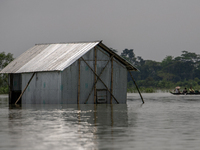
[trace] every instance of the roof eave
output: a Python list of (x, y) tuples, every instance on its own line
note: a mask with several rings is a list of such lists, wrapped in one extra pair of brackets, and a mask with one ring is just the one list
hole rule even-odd
[(117, 54), (105, 45), (104, 45), (101, 41), (98, 45), (103, 49), (112, 55), (119, 61), (126, 66), (127, 70), (134, 71), (139, 71), (139, 70), (127, 61), (123, 58)]

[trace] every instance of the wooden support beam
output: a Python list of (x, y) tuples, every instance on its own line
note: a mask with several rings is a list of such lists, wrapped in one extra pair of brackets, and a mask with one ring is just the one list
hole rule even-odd
[(78, 63), (78, 75), (79, 73), (78, 78), (78, 95), (77, 104), (81, 103), (80, 102), (80, 64), (81, 62), (79, 58)]
[(77, 106), (78, 111), (77, 115), (78, 123), (80, 126), (81, 120), (81, 111), (79, 103)]
[[(93, 90), (99, 79), (98, 77), (92, 88), (85, 102), (84, 103), (86, 104)], [(109, 60), (101, 71), (99, 77), (100, 77), (105, 69), (109, 63), (110, 61), (113, 57), (112, 55), (110, 59), (110, 60)]]
[(114, 124), (113, 113), (113, 105), (111, 103), (110, 107), (111, 111), (111, 126), (112, 128)]
[[(94, 50), (95, 56), (95, 61), (94, 70), (96, 74), (97, 72), (97, 50), (95, 46)], [(96, 104), (96, 84), (94, 84), (94, 104)], [(97, 78), (94, 74), (94, 82), (96, 83)]]
[(13, 83), (13, 74), (9, 74), (9, 104), (12, 104), (12, 97)]
[(131, 70), (128, 70), (134, 83), (135, 84), (138, 91), (140, 95), (142, 102), (144, 103), (143, 97), (142, 96), (136, 83), (130, 71)]
[(94, 105), (94, 126), (97, 126), (97, 123), (96, 125), (97, 121), (97, 105)]
[(82, 57), (81, 58), (87, 65), (97, 77), (103, 84), (106, 88), (107, 90), (115, 100), (118, 104), (119, 104), (119, 103), (112, 93), (110, 91), (106, 85), (101, 79), (89, 65)]
[[(111, 59), (111, 92), (113, 95), (113, 56)], [(110, 104), (112, 104), (112, 95), (110, 99)]]
[(34, 72), (26, 86), (23, 91), (20, 95), (16, 102), (15, 101), (15, 106), (17, 103), (20, 99), (24, 93), (31, 81), (35, 74), (35, 72)]

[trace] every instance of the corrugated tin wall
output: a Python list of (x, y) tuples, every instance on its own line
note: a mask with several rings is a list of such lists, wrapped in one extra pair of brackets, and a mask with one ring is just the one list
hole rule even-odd
[(126, 103), (127, 95), (127, 69), (121, 65), (121, 64), (116, 61), (114, 61), (113, 66), (114, 70), (113, 71), (113, 94), (116, 98), (120, 104), (124, 104)]
[(74, 63), (66, 69), (65, 70), (61, 72), (61, 88), (62, 86), (61, 95), (61, 103), (64, 104), (76, 104), (77, 102), (78, 85), (78, 65), (77, 61)]
[(13, 74), (13, 83), (10, 84), (14, 84), (12, 86), (13, 89), (11, 90), (16, 91), (20, 91), (21, 89), (22, 84), (21, 81), (21, 74)]
[[(61, 103), (61, 73), (59, 72), (39, 72), (41, 73), (36, 73), (22, 97), (22, 104), (54, 104)], [(27, 74), (22, 74), (22, 90), (25, 88), (28, 82), (32, 75), (32, 73), (25, 73)]]

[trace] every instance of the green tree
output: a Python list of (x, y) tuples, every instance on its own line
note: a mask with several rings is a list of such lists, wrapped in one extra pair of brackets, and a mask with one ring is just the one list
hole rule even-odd
[[(14, 58), (13, 59), (13, 54), (10, 53), (6, 54), (4, 53), (6, 52), (1, 52), (0, 55), (0, 70), (1, 70), (9, 64)], [(8, 91), (8, 75), (6, 74), (0, 74), (0, 93), (7, 93)]]
[(145, 61), (141, 56), (137, 56), (135, 65), (137, 66), (141, 66), (145, 65)]
[(130, 49), (124, 49), (122, 53), (121, 52), (121, 56), (132, 64), (135, 65), (136, 61), (135, 55), (133, 51), (133, 49), (128, 50)]
[(181, 56), (181, 61), (185, 62), (189, 62), (187, 61), (195, 63), (200, 61), (200, 55), (196, 54), (197, 53), (193, 53), (186, 51), (182, 51), (183, 54)]
[(1, 52), (0, 55), (0, 70), (1, 70), (11, 62), (14, 58), (13, 59), (13, 54), (9, 53), (6, 55), (5, 52)]
[(166, 56), (161, 63), (161, 66), (164, 67), (165, 67), (172, 64), (173, 62), (173, 57), (171, 56)]

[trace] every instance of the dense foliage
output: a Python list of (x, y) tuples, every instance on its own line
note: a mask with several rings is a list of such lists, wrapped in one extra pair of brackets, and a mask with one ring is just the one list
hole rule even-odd
[[(1, 70), (10, 63), (13, 59), (13, 54), (10, 53), (6, 54), (4, 53), (6, 52), (2, 52), (1, 54), (0, 52), (0, 70)], [(0, 94), (4, 94), (9, 92), (8, 83), (8, 75), (6, 74), (0, 74)]]
[[(134, 65), (141, 71), (137, 72), (132, 72), (133, 77), (134, 77), (137, 82), (138, 86), (142, 88), (146, 92), (152, 92), (152, 89), (171, 89), (175, 87), (176, 86), (181, 86), (183, 90), (184, 87), (188, 88), (191, 86), (196, 89), (200, 90), (200, 55), (198, 54), (186, 51), (182, 51), (182, 55), (174, 58), (173, 56), (167, 56), (161, 61), (163, 62), (158, 62), (151, 60), (145, 60), (140, 57), (141, 56), (135, 57), (133, 50), (134, 49), (127, 50), (129, 49), (125, 49), (121, 54), (122, 57), (127, 60)], [(133, 83), (132, 83), (130, 75), (128, 75), (128, 88), (130, 92), (133, 87), (134, 87)]]

